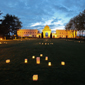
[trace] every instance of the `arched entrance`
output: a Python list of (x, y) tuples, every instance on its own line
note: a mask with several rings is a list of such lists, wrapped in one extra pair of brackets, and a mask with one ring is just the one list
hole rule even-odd
[(45, 35), (46, 38), (48, 38), (48, 32), (46, 32)]
[(50, 38), (51, 30), (47, 24), (42, 31), (43, 33), (43, 38)]

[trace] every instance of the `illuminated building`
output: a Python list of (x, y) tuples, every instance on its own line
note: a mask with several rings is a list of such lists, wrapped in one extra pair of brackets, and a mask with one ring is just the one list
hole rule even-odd
[(33, 37), (42, 38), (42, 34), (43, 36), (43, 38), (50, 38), (52, 35), (52, 38), (75, 38), (77, 35), (77, 31), (73, 30), (75, 31), (71, 30), (56, 30), (56, 33), (52, 33), (50, 28), (47, 24), (42, 31), (42, 33), (41, 33), (36, 29), (21, 29), (17, 30), (17, 35), (20, 37)]
[(17, 33), (18, 37), (37, 37), (37, 33), (40, 32), (36, 29), (21, 29), (17, 30)]

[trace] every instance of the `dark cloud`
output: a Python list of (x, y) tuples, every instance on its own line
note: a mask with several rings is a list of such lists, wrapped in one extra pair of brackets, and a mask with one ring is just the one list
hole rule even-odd
[(57, 18), (53, 20), (52, 23), (57, 22), (63, 19), (59, 19)]
[[(41, 29), (45, 26), (45, 22), (49, 20), (52, 20), (53, 18), (53, 20), (49, 26), (51, 27), (49, 28), (54, 28), (55, 25), (53, 23), (60, 21), (63, 21), (63, 25), (65, 25), (65, 23), (67, 23), (70, 19), (78, 14), (84, 10), (85, 6), (85, 0), (73, 0), (75, 1), (69, 0), (15, 0), (17, 1), (13, 0), (2, 0), (0, 4), (0, 11), (4, 13), (0, 16), (0, 17), (3, 16), (4, 16), (8, 13), (16, 16), (20, 18), (20, 19), (23, 24), (22, 23), (23, 27), (24, 28), (28, 28), (32, 29), (36, 28)], [(38, 23), (40, 22), (43, 24), (41, 25), (36, 25), (38, 26), (31, 27), (31, 24), (35, 23), (34, 24), (38, 22)], [(61, 24), (57, 24), (56, 26), (59, 27), (57, 26), (61, 26)]]

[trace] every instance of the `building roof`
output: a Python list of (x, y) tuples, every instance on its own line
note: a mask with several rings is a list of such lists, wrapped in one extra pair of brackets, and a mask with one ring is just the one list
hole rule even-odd
[(16, 31), (32, 31), (30, 30), (35, 31), (39, 31), (36, 29), (19, 29)]
[(42, 31), (51, 31), (50, 27), (47, 25), (46, 25)]

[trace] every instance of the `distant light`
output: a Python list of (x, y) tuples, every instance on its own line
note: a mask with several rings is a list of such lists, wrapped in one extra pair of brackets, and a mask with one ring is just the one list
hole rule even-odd
[(38, 79), (38, 75), (37, 74), (33, 75), (33, 79), (32, 77), (33, 81), (37, 81)]
[(0, 40), (3, 40), (3, 38), (0, 38)]
[(42, 44), (43, 46), (43, 43)]
[(5, 42), (6, 44), (8, 43), (6, 42)]
[(35, 59), (35, 56), (32, 56), (32, 59)]
[(27, 63), (28, 61), (28, 59), (26, 59), (25, 58), (24, 63)]
[(40, 54), (40, 57), (44, 56), (42, 55), (44, 54)]
[(36, 57), (36, 64), (40, 64), (40, 57)]
[(39, 44), (41, 44), (40, 42)]
[(0, 44), (2, 44), (1, 41)]
[(61, 65), (65, 65), (65, 62), (63, 61), (62, 60)]
[(6, 63), (10, 63), (10, 59), (8, 59), (7, 58)]
[(48, 62), (48, 66), (51, 66), (51, 62)]
[(48, 60), (48, 57), (46, 55), (45, 60)]
[(52, 44), (54, 43), (49, 43)]
[(48, 44), (49, 46), (49, 43)]
[(45, 45), (47, 44), (46, 42)]

